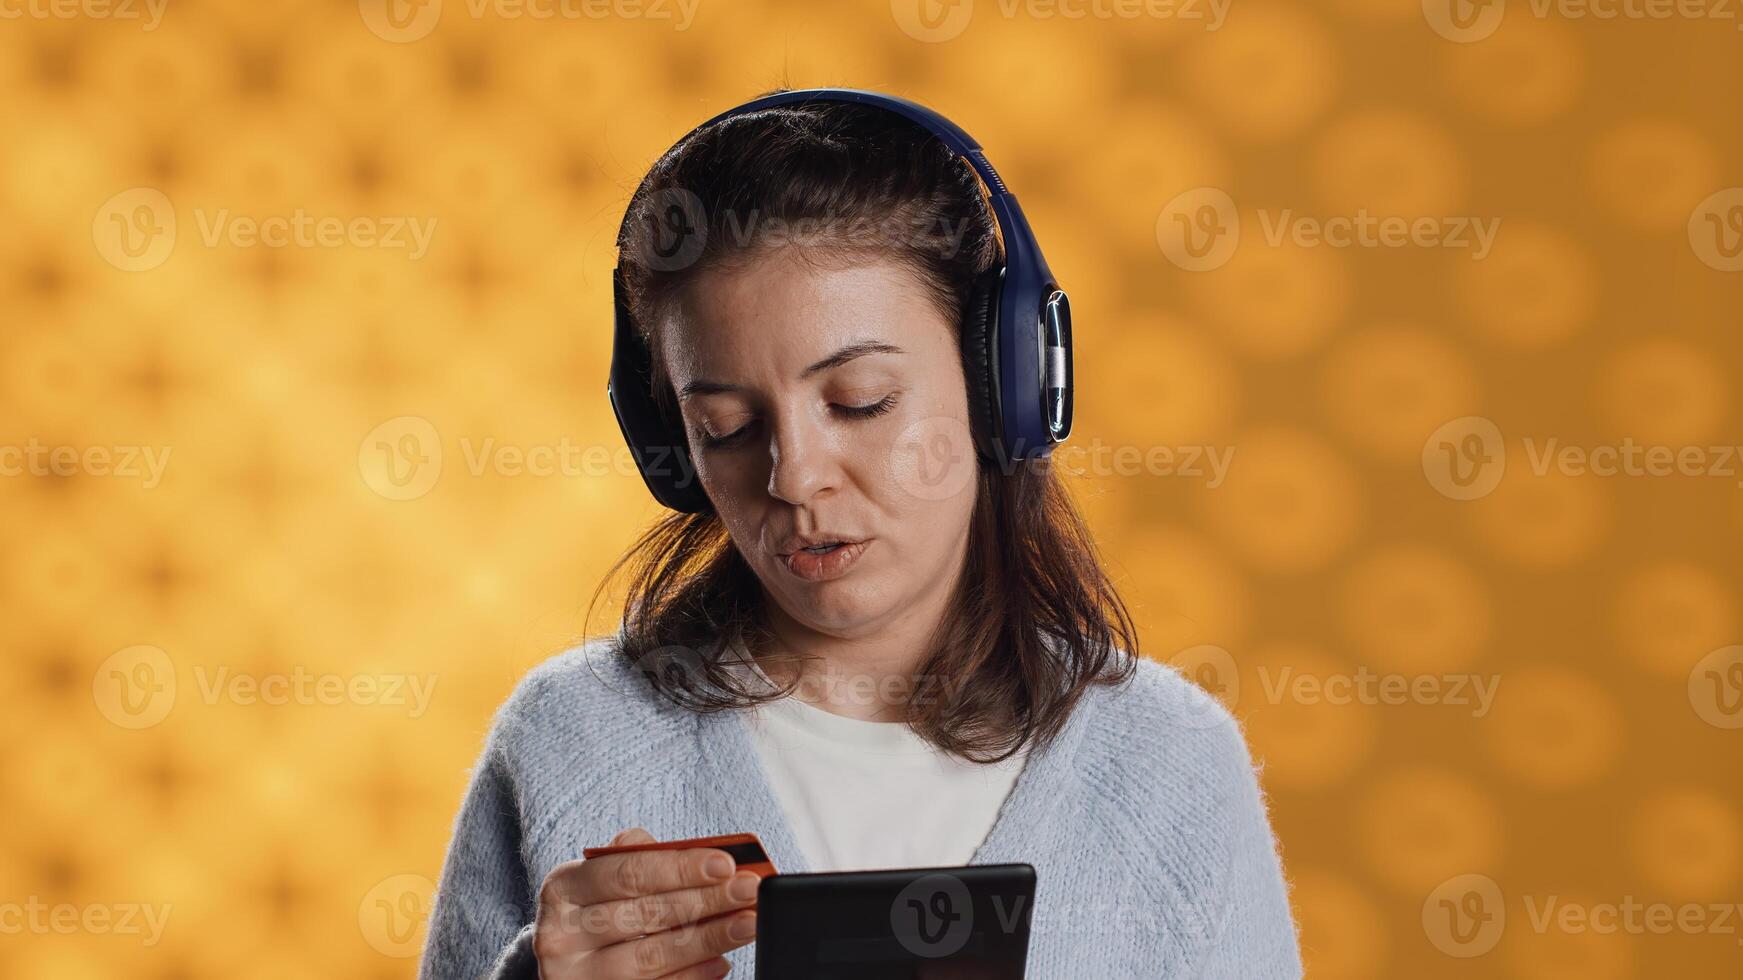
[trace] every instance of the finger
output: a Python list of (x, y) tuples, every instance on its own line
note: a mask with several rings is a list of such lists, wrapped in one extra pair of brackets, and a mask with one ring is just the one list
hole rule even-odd
[(603, 974), (608, 976), (649, 980), (705, 962), (750, 942), (755, 938), (756, 912), (745, 910), (601, 948), (589, 957), (589, 963), (597, 961)]
[(572, 890), (566, 897), (575, 904), (587, 905), (689, 888), (724, 884), (734, 873), (736, 865), (732, 857), (722, 850), (709, 848), (689, 848), (675, 851), (647, 851), (608, 855), (584, 860), (578, 873), (563, 880)]
[(538, 900), (542, 915), (559, 913), (565, 908), (573, 904), (571, 896), (578, 891), (581, 874), (586, 862), (582, 860), (570, 860), (559, 864), (549, 872), (541, 885)]
[[(584, 862), (579, 860), (565, 862), (554, 869), (541, 891), (540, 900), (542, 905), (550, 906), (553, 913), (560, 912), (572, 901), (577, 889), (577, 876)], [(658, 840), (644, 828), (637, 827), (620, 831), (611, 841), (608, 846), (654, 843)]]
[(696, 964), (665, 976), (660, 980), (717, 980), (727, 975), (732, 968), (730, 962), (723, 957), (717, 957), (702, 963)]
[(593, 949), (686, 925), (751, 906), (756, 901), (760, 877), (752, 872), (740, 872), (726, 884), (659, 893), (580, 907), (571, 907), (549, 918), (553, 927), (573, 931), (577, 936), (577, 948)]
[(617, 846), (637, 844), (653, 843), (658, 840), (649, 832), (643, 828), (637, 827), (622, 831), (612, 839), (609, 846)]

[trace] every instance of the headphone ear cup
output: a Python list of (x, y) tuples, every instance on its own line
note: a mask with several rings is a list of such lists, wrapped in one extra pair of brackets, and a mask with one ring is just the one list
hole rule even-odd
[(701, 513), (713, 506), (696, 474), (683, 430), (670, 424), (651, 391), (652, 359), (628, 311), (620, 285), (614, 285), (615, 325), (613, 353), (607, 391), (622, 434), (650, 492), (666, 507), (684, 513)]
[(965, 311), (961, 340), (971, 427), (982, 455), (995, 462), (999, 462), (998, 441), (998, 387), (996, 379), (996, 359), (993, 346), (998, 336), (998, 312), (1002, 289), (1002, 268), (994, 268), (978, 276), (971, 287)]

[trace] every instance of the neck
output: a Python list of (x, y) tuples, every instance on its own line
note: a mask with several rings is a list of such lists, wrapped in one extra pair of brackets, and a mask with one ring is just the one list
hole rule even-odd
[(768, 625), (775, 638), (774, 654), (797, 657), (797, 663), (776, 662), (766, 665), (771, 677), (783, 684), (791, 680), (794, 670), (800, 671), (795, 696), (832, 713), (861, 720), (894, 722), (905, 719), (907, 702), (921, 683), (920, 670), (933, 653), (933, 641), (952, 594), (943, 588), (890, 622), (863, 634), (843, 636), (817, 630), (795, 620), (771, 600), (766, 603)]

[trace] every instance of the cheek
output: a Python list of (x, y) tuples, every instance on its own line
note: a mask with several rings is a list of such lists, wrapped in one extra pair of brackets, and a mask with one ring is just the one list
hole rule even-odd
[[(968, 457), (967, 465), (953, 464), (946, 466), (933, 453), (912, 453), (907, 456), (907, 468), (887, 477), (879, 489), (878, 524), (890, 539), (885, 570), (892, 573), (885, 584), (904, 590), (930, 587), (923, 584), (948, 571), (948, 566), (966, 538), (976, 504), (978, 481), (973, 475), (974, 457)], [(956, 479), (958, 470), (968, 470), (968, 479)]]
[(746, 452), (725, 452), (707, 453), (692, 446), (691, 458), (698, 479), (715, 500), (717, 509), (726, 509), (728, 500), (742, 507), (749, 491), (766, 486), (767, 470), (758, 471), (754, 455)]
[(761, 544), (760, 532), (765, 520), (764, 512), (741, 496), (715, 496), (715, 508), (733, 546), (748, 563), (753, 565), (766, 556)]
[(877, 472), (884, 498), (893, 512), (936, 515), (960, 511), (972, 503), (980, 468), (967, 418), (954, 414), (934, 414), (914, 417), (895, 430), (877, 450)]
[(730, 454), (695, 455), (693, 450), (692, 460), (697, 480), (701, 483), (732, 540), (747, 546), (755, 545), (756, 533), (766, 501), (766, 475), (760, 485), (750, 467), (737, 456)]

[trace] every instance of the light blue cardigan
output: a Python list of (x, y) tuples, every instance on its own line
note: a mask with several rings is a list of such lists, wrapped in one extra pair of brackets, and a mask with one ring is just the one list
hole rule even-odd
[[(1141, 657), (1135, 679), (1117, 687), (1092, 687), (1072, 713), (1060, 737), (1031, 756), (972, 864), (1029, 862), (1038, 872), (1027, 976), (1034, 978), (1190, 978), (1252, 980), (1301, 977), (1302, 965), (1285, 879), (1257, 776), (1239, 726), (1224, 708), (1172, 668)], [(422, 980), (537, 979), (530, 937), (539, 886), (548, 871), (629, 827), (644, 826), (659, 840), (755, 831), (780, 872), (804, 872), (806, 863), (761, 768), (740, 711), (697, 714), (660, 699), (606, 637), (554, 657), (530, 671), (499, 710), (457, 818), (440, 879), (419, 976)], [(754, 975), (754, 944), (728, 954), (736, 977)]]

